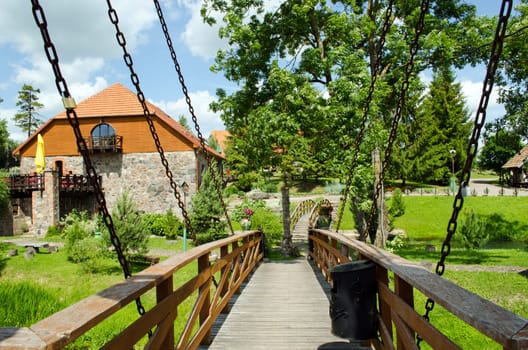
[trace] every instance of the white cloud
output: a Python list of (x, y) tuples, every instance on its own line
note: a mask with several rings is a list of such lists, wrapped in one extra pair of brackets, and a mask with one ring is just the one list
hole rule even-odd
[[(189, 94), (191, 99), (195, 114), (197, 118), (200, 130), (203, 136), (207, 138), (213, 130), (223, 130), (225, 127), (220, 117), (209, 109), (209, 104), (216, 99), (207, 91), (197, 91)], [(167, 101), (151, 102), (170, 115), (173, 119), (178, 120), (181, 115), (184, 115), (187, 120), (192, 131), (196, 131), (184, 97), (175, 101)]]
[[(466, 104), (471, 114), (471, 118), (474, 119), (477, 109), (479, 105), (482, 93), (483, 86), (483, 82), (474, 82), (470, 80), (462, 80), (461, 83), (463, 93), (466, 98)], [(496, 87), (492, 91), (489, 100), (486, 113), (486, 120), (489, 121), (495, 119), (504, 115), (505, 111), (504, 107), (498, 103), (498, 91)]]
[(181, 35), (181, 39), (189, 49), (193, 55), (200, 57), (206, 60), (214, 58), (218, 49), (225, 49), (227, 46), (227, 40), (221, 40), (218, 36), (219, 23), (221, 23), (221, 15), (216, 15), (218, 23), (212, 26), (204, 23), (200, 14), (200, 9), (202, 5), (201, 1), (182, 1), (181, 4), (186, 7), (190, 14), (190, 18), (185, 25), (184, 31)]

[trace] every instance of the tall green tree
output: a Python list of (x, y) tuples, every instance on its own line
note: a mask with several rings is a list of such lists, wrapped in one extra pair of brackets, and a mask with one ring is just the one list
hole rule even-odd
[(487, 170), (491, 170), (501, 175), (502, 166), (522, 148), (521, 138), (518, 133), (507, 128), (504, 124), (503, 120), (497, 120), (486, 124), (485, 130), (483, 136), (484, 143), (478, 158), (480, 168)]
[(39, 115), (38, 111), (44, 107), (44, 106), (39, 100), (40, 89), (35, 89), (30, 85), (24, 84), (18, 94), (18, 101), (15, 103), (18, 108), (18, 113), (15, 114), (13, 118), (16, 126), (26, 132), (28, 137), (42, 125), (42, 120)]
[[(219, 111), (226, 126), (233, 136), (231, 154), (236, 161), (229, 164), (230, 168), (237, 167), (240, 173), (257, 170), (273, 162), (282, 166), (286, 189), (289, 174), (298, 169), (327, 169), (329, 176), (343, 176), (348, 173), (347, 162), (352, 157), (367, 90), (376, 64), (380, 63), (378, 86), (370, 108), (365, 150), (368, 158), (375, 144), (383, 144), (387, 136), (385, 129), (389, 124), (403, 73), (402, 65), (406, 64), (409, 56), (408, 38), (412, 37), (420, 13), (418, 0), (397, 1), (389, 21), (392, 25), (379, 63), (377, 57), (379, 38), (388, 1), (383, 0), (345, 1), (312, 1), (287, 0), (272, 8), (269, 2), (254, 0), (231, 2), (211, 0), (204, 3), (202, 13), (206, 22), (215, 23), (214, 12), (222, 14), (220, 36), (228, 40), (231, 46), (217, 54), (213, 71), (222, 72), (227, 79), (238, 84), (239, 89), (231, 94), (223, 90), (217, 90), (218, 101), (212, 105), (213, 110)], [(432, 2), (418, 59), (417, 71), (445, 62), (458, 66), (481, 60), (477, 52), (459, 49), (470, 44), (468, 38), (479, 44), (482, 36), (475, 13), (475, 8), (455, 0), (438, 0)], [(285, 222), (284, 242), (288, 242), (288, 226)], [(314, 166), (295, 167), (304, 162)], [(283, 207), (285, 220), (287, 207)]]
[[(454, 168), (457, 173), (465, 163), (466, 155), (466, 148), (470, 133), (471, 124), (469, 120), (469, 113), (465, 105), (465, 101), (460, 84), (455, 82), (455, 77), (453, 72), (450, 68), (442, 67), (434, 71), (433, 78), (426, 96), (419, 109), (414, 130), (416, 137), (413, 143), (414, 147), (411, 156), (412, 162), (411, 171), (409, 178), (418, 181), (446, 184), (451, 175), (454, 159)], [(456, 152), (453, 160), (451, 150)]]
[(526, 45), (526, 34), (528, 29), (526, 25), (528, 18), (528, 0), (522, 0), (516, 8), (518, 12), (509, 22), (508, 35), (506, 39), (501, 59), (502, 65), (502, 87), (499, 91), (500, 96), (500, 100), (504, 105), (506, 113), (503, 118), (505, 126), (513, 133), (519, 135), (524, 142), (528, 142), (528, 45)]
[(9, 132), (7, 128), (7, 120), (3, 119), (0, 122), (0, 168), (4, 168), (6, 169), (14, 165), (15, 165), (15, 160), (12, 155), (12, 151), (18, 146), (17, 142), (10, 139), (9, 136)]

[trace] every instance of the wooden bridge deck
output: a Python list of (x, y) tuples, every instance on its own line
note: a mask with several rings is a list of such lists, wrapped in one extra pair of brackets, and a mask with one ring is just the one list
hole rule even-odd
[(236, 297), (229, 313), (220, 316), (212, 330), (213, 340), (212, 345), (199, 347), (201, 350), (248, 349), (283, 349), (298, 350), (316, 349), (321, 345), (343, 340), (331, 334), (331, 322), (329, 316), (329, 304), (327, 295), (330, 287), (319, 272), (315, 272), (310, 262), (304, 257), (293, 260), (265, 262), (261, 264), (251, 277), (249, 283), (243, 287), (242, 293)]

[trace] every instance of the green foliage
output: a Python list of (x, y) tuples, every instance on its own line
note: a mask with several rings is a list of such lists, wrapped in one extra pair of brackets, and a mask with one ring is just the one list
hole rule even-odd
[(50, 226), (49, 226), (46, 233), (46, 237), (48, 238), (53, 237), (57, 237), (61, 235), (62, 233), (58, 226), (56, 225), (52, 225)]
[[(7, 181), (0, 181), (0, 208), (7, 208), (10, 200), (10, 190)], [(0, 177), (1, 179), (5, 178), (9, 176), (9, 174), (5, 171), (0, 170)]]
[(165, 214), (142, 214), (142, 220), (146, 230), (148, 231), (149, 235), (162, 236), (166, 237), (168, 239), (175, 239), (179, 235), (183, 235), (183, 225), (181, 221), (174, 214), (170, 208)]
[(402, 194), (402, 191), (398, 188), (397, 188), (393, 191), (392, 195), (392, 199), (391, 204), (389, 210), (389, 214), (393, 216), (391, 217), (395, 217), (402, 216), (405, 212), (405, 203), (404, 198)]
[[(142, 254), (146, 253), (149, 233), (144, 224), (142, 218), (137, 209), (136, 203), (132, 195), (126, 190), (117, 201), (115, 206), (112, 211), (112, 218), (116, 232), (120, 241), (122, 250), (125, 256), (129, 257), (135, 254)], [(109, 242), (109, 235), (107, 234), (107, 239)]]
[(13, 118), (16, 126), (23, 130), (29, 136), (42, 124), (42, 120), (37, 112), (45, 106), (39, 102), (39, 97), (40, 89), (35, 89), (30, 85), (24, 84), (18, 94), (18, 101), (15, 103), (18, 108), (18, 113), (15, 114)]
[(243, 192), (239, 190), (236, 184), (231, 184), (224, 189), (224, 195), (225, 197), (229, 197), (233, 195), (243, 195)]
[(61, 297), (47, 288), (43, 287), (36, 283), (27, 281), (0, 281), (0, 309), (1, 318), (0, 327), (27, 327), (52, 314), (59, 311), (67, 306)]
[(521, 139), (519, 135), (511, 132), (499, 121), (495, 121), (486, 124), (484, 135), (484, 144), (478, 158), (480, 168), (487, 170), (492, 170), (498, 174), (502, 171), (502, 166), (519, 151), (522, 149)]
[(485, 219), (479, 216), (472, 210), (468, 212), (464, 212), (464, 217), (461, 221), (459, 229), (460, 234), (462, 238), (464, 244), (467, 249), (476, 249), (480, 247), (486, 241), (489, 236), (486, 229), (487, 223)]
[(192, 206), (189, 213), (192, 229), (193, 227), (196, 242), (204, 243), (210, 240), (214, 240), (220, 237), (225, 237), (226, 222), (221, 219), (224, 217), (224, 211), (213, 181), (211, 173), (217, 174), (216, 168), (211, 171), (205, 170), (202, 174), (202, 182), (199, 189), (192, 198)]
[(247, 173), (242, 173), (238, 175), (237, 180), (235, 184), (237, 188), (244, 192), (248, 192), (249, 191), (253, 188), (253, 184), (257, 182), (259, 179), (258, 173), (254, 172), (249, 172)]
[(266, 204), (265, 201), (261, 200), (252, 200), (246, 197), (245, 197), (242, 202), (235, 207), (231, 214), (231, 219), (234, 221), (239, 221), (244, 218), (247, 218), (247, 214), (245, 210), (248, 209), (252, 211), (253, 213), (259, 208), (265, 208)]
[(281, 217), (272, 212), (270, 208), (261, 207), (257, 207), (251, 219), (252, 223), (252, 229), (262, 229), (265, 234), (267, 240), (268, 246), (272, 247), (281, 245), (283, 229), (282, 228), (282, 221)]

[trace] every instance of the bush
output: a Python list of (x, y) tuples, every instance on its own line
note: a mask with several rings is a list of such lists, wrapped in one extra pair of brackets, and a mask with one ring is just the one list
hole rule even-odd
[(59, 237), (61, 234), (61, 230), (56, 225), (52, 225), (48, 227), (46, 234), (46, 238), (55, 237)]
[(488, 238), (487, 227), (487, 220), (484, 218), (478, 215), (471, 209), (470, 211), (465, 213), (459, 229), (464, 244), (467, 249), (476, 249), (486, 242)]
[(254, 213), (251, 219), (252, 223), (252, 229), (262, 229), (265, 234), (267, 241), (270, 246), (280, 246), (282, 241), (282, 232), (283, 230), (281, 217), (275, 214), (268, 208), (263, 207), (259, 207), (254, 210)]
[[(133, 198), (128, 191), (125, 191), (116, 203), (116, 205), (112, 211), (112, 217), (116, 233), (119, 237), (120, 242), (123, 253), (127, 258), (136, 254), (143, 254), (147, 252), (147, 246), (149, 235), (148, 231), (143, 223), (142, 216), (138, 213), (136, 204)], [(109, 235), (107, 231), (106, 238), (110, 244)]]
[(150, 235), (165, 237), (168, 239), (176, 239), (178, 235), (182, 235), (183, 231), (183, 224), (173, 213), (170, 208), (165, 214), (143, 214), (142, 219), (146, 229)]
[(389, 210), (389, 214), (390, 214), (394, 217), (398, 217), (403, 215), (404, 213), (405, 215), (405, 204), (402, 192), (399, 188), (396, 188), (393, 192), (392, 196), (391, 205)]
[(228, 237), (228, 234), (225, 232), (220, 232), (214, 229), (210, 229), (205, 233), (200, 233), (196, 234), (196, 245), (200, 245)]
[(65, 248), (68, 260), (80, 264), (84, 271), (89, 272), (97, 272), (103, 264), (103, 259), (108, 255), (107, 243), (99, 237), (95, 237), (95, 232), (98, 231), (98, 221), (95, 219), (89, 219), (86, 212), (79, 212), (73, 210), (62, 222), (63, 227), (61, 234), (65, 241)]

